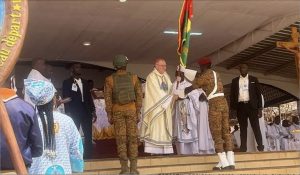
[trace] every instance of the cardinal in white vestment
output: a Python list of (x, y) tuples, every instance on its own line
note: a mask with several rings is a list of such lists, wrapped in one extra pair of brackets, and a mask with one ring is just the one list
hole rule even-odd
[(276, 116), (274, 120), (275, 121), (266, 125), (266, 130), (267, 142), (268, 142), (267, 146), (267, 150), (270, 151), (280, 151), (280, 132), (278, 128), (276, 125), (280, 124), (280, 116)]
[(285, 151), (290, 150), (291, 150), (292, 134), (290, 132), (290, 125), (288, 120), (286, 119), (282, 121), (282, 125), (277, 125), (278, 129), (279, 127), (281, 138), (280, 137), (281, 146), (281, 150)]
[(173, 95), (171, 94), (172, 88), (172, 83), (169, 76), (166, 71), (166, 63), (164, 59), (158, 58), (155, 62), (155, 66), (152, 72), (147, 76), (145, 88), (145, 96), (143, 104), (143, 118), (141, 127), (140, 132), (140, 138), (144, 143), (144, 152), (148, 153), (157, 154), (169, 154), (173, 153), (172, 140), (172, 101)]
[(299, 152), (300, 148), (300, 127), (299, 120), (298, 116), (293, 116), (292, 120), (293, 122), (293, 123), (290, 127), (290, 131), (292, 135), (291, 151), (292, 150), (298, 150)]

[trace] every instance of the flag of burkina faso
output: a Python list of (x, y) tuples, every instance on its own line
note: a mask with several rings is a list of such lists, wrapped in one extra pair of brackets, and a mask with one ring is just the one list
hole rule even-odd
[(180, 56), (180, 65), (184, 67), (186, 67), (188, 54), (190, 37), (191, 27), (191, 19), (193, 15), (192, 9), (193, 5), (191, 4), (193, 4), (192, 0), (184, 0), (180, 14), (179, 18), (178, 37), (178, 47), (177, 51), (179, 56)]

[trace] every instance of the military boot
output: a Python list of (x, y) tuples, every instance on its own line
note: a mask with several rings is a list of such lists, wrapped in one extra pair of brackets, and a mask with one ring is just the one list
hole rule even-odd
[(137, 160), (136, 159), (134, 160), (130, 160), (130, 174), (137, 174), (135, 175), (139, 174), (139, 171), (137, 169)]
[(121, 160), (120, 162), (121, 166), (121, 170), (120, 174), (129, 174), (130, 172), (129, 173), (128, 161), (126, 160)]
[(228, 151), (226, 155), (227, 155), (227, 159), (229, 164), (230, 169), (234, 170), (235, 168), (235, 161), (234, 152), (232, 151)]
[(230, 167), (227, 159), (226, 154), (225, 152), (221, 152), (223, 153), (218, 153), (219, 160), (219, 164), (218, 162), (217, 166), (213, 167), (213, 170), (228, 170), (232, 168)]

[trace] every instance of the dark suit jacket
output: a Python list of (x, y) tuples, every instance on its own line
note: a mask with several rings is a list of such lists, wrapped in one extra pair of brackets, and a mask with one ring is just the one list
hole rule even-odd
[[(262, 107), (262, 100), (261, 93), (258, 80), (257, 78), (250, 75), (248, 75), (249, 81), (249, 96), (250, 100), (249, 102), (252, 108), (255, 109), (261, 109)], [(241, 77), (237, 77), (232, 80), (230, 96), (230, 108), (234, 110), (236, 110), (238, 106), (239, 88), (239, 78)]]
[[(63, 81), (63, 98), (71, 97), (69, 98), (73, 99), (69, 102), (64, 104), (65, 108), (65, 112), (73, 117), (79, 116), (84, 117), (87, 115), (87, 117), (91, 117), (92, 119), (92, 112), (96, 111), (95, 110), (95, 107), (93, 101), (87, 81), (81, 78), (81, 79), (83, 86), (83, 96), (84, 102), (82, 102), (81, 92), (79, 87), (76, 83), (77, 87), (77, 91), (72, 91), (72, 86), (75, 81), (73, 77), (70, 78)], [(83, 115), (85, 116), (80, 116)]]

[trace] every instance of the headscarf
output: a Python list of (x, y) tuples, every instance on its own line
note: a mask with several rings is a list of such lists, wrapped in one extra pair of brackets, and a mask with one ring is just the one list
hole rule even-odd
[(44, 81), (40, 80), (29, 79), (25, 79), (24, 82), (25, 89), (25, 93), (30, 97), (31, 101), (35, 104), (40, 118), (42, 123), (44, 134), (44, 152), (51, 158), (55, 157), (56, 155), (55, 151), (56, 147), (55, 142), (54, 121), (53, 116), (53, 100), (56, 90), (51, 82)]

